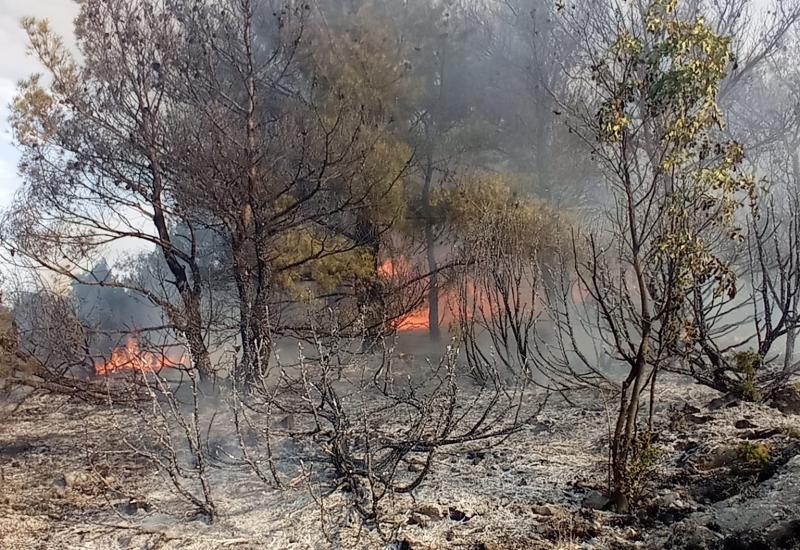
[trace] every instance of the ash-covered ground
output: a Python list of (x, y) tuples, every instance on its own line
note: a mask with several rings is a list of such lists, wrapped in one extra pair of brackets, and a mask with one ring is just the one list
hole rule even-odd
[[(554, 399), (526, 429), (488, 449), (466, 446), (450, 447), (436, 455), (431, 474), (415, 492), (384, 499), (379, 525), (365, 525), (349, 506), (346, 491), (327, 487), (310, 466), (279, 489), (269, 488), (244, 467), (216, 465), (209, 472), (220, 517), (211, 525), (204, 521), (170, 490), (171, 484), (149, 462), (132, 452), (127, 443), (142, 429), (140, 416), (124, 408), (105, 408), (51, 396), (31, 396), (18, 406), (4, 405), (0, 436), (0, 549), (58, 549), (377, 548), (414, 549), (462, 548), (483, 549), (594, 548), (800, 548), (800, 417), (765, 405), (716, 401), (720, 394), (676, 377), (661, 383), (656, 427), (659, 456), (654, 477), (644, 489), (642, 502), (629, 514), (611, 513), (600, 491), (604, 485), (610, 397), (588, 391), (571, 397), (572, 403)], [(297, 458), (304, 454), (301, 442), (277, 441), (278, 446), (295, 446)]]

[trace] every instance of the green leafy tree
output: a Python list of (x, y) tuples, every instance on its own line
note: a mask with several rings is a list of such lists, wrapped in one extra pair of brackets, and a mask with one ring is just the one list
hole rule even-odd
[(23, 83), (11, 114), (16, 137), (23, 150), (24, 191), (4, 224), (6, 242), (23, 258), (89, 285), (80, 275), (103, 256), (108, 243), (137, 241), (158, 248), (168, 269), (162, 273), (176, 292), (117, 279), (101, 284), (131, 288), (161, 308), (189, 345), (198, 370), (208, 376), (213, 370), (207, 350), (211, 285), (205, 263), (211, 241), (228, 248), (224, 254), (214, 251), (232, 281), (241, 353), (234, 369), (238, 379), (249, 386), (260, 378), (270, 357), (272, 322), (288, 295), (295, 296), (299, 280), (314, 298), (342, 283), (374, 287), (380, 238), (402, 215), (402, 180), (412, 152), (386, 129), (389, 111), (376, 99), (383, 75), (395, 67), (353, 53), (352, 63), (332, 64), (323, 53), (350, 46), (346, 39), (326, 32), (314, 19), (307, 4), (272, 10), (269, 5), (248, 0), (156, 2), (114, 2), (88, 1), (82, 5), (76, 28), (82, 58), (74, 60), (45, 22), (25, 20), (33, 51), (47, 68), (50, 84), (35, 76)]
[[(491, 77), (488, 59), (483, 53), (485, 28), (469, 7), (457, 3), (414, 0), (407, 2), (381, 2), (363, 0), (359, 2), (323, 4), (322, 11), (329, 29), (346, 38), (338, 49), (317, 49), (336, 69), (337, 74), (356, 83), (351, 93), (358, 96), (369, 90), (370, 102), (379, 104), (390, 113), (393, 131), (397, 139), (407, 144), (415, 152), (403, 198), (407, 202), (402, 221), (395, 232), (412, 241), (408, 251), (413, 256), (415, 247), (424, 257), (426, 279), (429, 333), (433, 340), (440, 339), (439, 306), (443, 250), (439, 243), (448, 226), (441, 206), (433, 204), (437, 189), (453, 183), (452, 175), (465, 167), (477, 167), (483, 164), (499, 164), (497, 149), (500, 131), (487, 117)], [(437, 201), (454, 196), (439, 194)], [(365, 75), (366, 69), (372, 69), (372, 75)]]
[[(181, 223), (192, 226), (192, 219), (179, 198), (175, 164), (170, 161), (166, 120), (170, 102), (165, 101), (160, 67), (176, 64), (176, 37), (165, 30), (147, 2), (121, 3), (84, 2), (75, 26), (81, 58), (72, 55), (46, 21), (27, 18), (22, 21), (29, 38), (29, 50), (46, 70), (47, 78), (35, 75), (21, 82), (9, 117), (21, 154), (22, 190), (4, 218), (2, 237), (6, 245), (17, 253), (15, 262), (38, 266), (79, 282), (111, 242), (156, 247), (167, 265), (174, 295), (164, 296), (140, 287), (131, 289), (160, 307), (190, 349), (193, 365), (204, 378), (213, 373), (205, 338), (202, 304), (204, 286), (193, 242), (176, 239), (174, 228)], [(119, 281), (102, 281), (105, 286), (127, 286)]]
[(627, 368), (619, 386), (619, 405), (612, 433), (610, 456), (611, 489), (620, 508), (626, 508), (635, 481), (629, 478), (630, 466), (637, 461), (637, 449), (649, 447), (639, 439), (651, 430), (640, 430), (639, 419), (643, 393), (650, 388), (650, 416), (652, 420), (657, 373), (692, 333), (687, 299), (697, 283), (709, 286), (718, 294), (736, 294), (736, 276), (719, 251), (720, 242), (742, 239), (737, 223), (737, 212), (757, 195), (755, 180), (740, 168), (745, 154), (740, 143), (719, 140), (722, 117), (716, 97), (733, 61), (730, 37), (720, 35), (699, 15), (685, 15), (676, 0), (652, 0), (642, 7), (632, 4), (610, 13), (611, 21), (597, 18), (585, 54), (591, 77), (585, 90), (588, 108), (577, 108), (578, 132), (591, 147), (613, 201), (604, 237), (588, 237), (588, 259), (578, 262), (579, 279), (597, 305), (602, 339), (608, 354)]

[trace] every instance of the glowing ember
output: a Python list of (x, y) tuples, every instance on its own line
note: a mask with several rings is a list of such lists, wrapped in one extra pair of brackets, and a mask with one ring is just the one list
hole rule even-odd
[(143, 351), (137, 338), (129, 336), (124, 346), (115, 348), (112, 352), (111, 356), (107, 361), (99, 360), (95, 362), (95, 371), (98, 376), (106, 376), (118, 372), (129, 371), (157, 372), (164, 368), (175, 367), (187, 364), (187, 359), (184, 355), (177, 361), (173, 361), (163, 354)]

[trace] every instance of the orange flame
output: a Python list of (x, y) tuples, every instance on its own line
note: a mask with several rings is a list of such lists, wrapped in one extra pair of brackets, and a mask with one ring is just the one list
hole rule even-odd
[[(439, 300), (440, 322), (446, 324), (454, 321), (454, 310), (470, 318), (480, 312), (480, 316), (492, 316), (500, 305), (492, 302), (485, 289), (481, 288), (473, 281), (469, 280), (465, 289), (467, 304), (458, 304), (462, 297), (456, 289), (440, 288), (438, 296)], [(421, 331), (430, 329), (430, 309), (427, 301), (413, 310), (392, 321), (392, 328), (401, 332)], [(408, 258), (401, 257), (394, 259), (387, 259), (379, 266), (378, 271), (379, 276), (385, 279), (400, 279), (408, 277), (414, 273), (413, 266)], [(589, 298), (590, 294), (587, 288), (578, 282), (571, 289), (571, 299), (574, 304), (579, 304)], [(542, 296), (537, 295), (533, 307), (535, 313), (543, 313), (546, 307)]]
[(393, 322), (393, 329), (403, 332), (410, 331), (428, 330), (430, 326), (429, 317), (430, 311), (429, 307), (425, 305), (404, 315)]
[[(427, 330), (429, 327), (429, 308), (425, 304), (407, 313), (395, 319), (390, 323), (393, 329), (399, 331), (414, 331)], [(409, 261), (404, 258), (393, 259), (389, 258), (384, 261), (378, 268), (378, 274), (381, 278), (388, 279), (402, 278), (411, 273), (412, 268)]]
[(138, 339), (134, 336), (129, 336), (124, 346), (115, 348), (108, 360), (96, 360), (95, 365), (95, 373), (99, 376), (107, 376), (119, 372), (130, 371), (157, 372), (164, 368), (184, 366), (188, 363), (186, 356), (182, 355), (177, 362), (172, 360), (162, 353), (155, 353), (142, 350)]
[[(430, 327), (430, 308), (428, 303), (426, 302), (391, 322), (392, 328), (400, 332), (407, 332), (428, 330)], [(414, 273), (413, 267), (408, 259), (403, 257), (394, 259), (387, 259), (379, 266), (378, 271), (379, 276), (386, 279), (409, 277)], [(447, 303), (454, 298), (453, 293), (442, 289), (439, 296), (440, 302), (440, 306)], [(444, 312), (445, 316), (449, 310), (446, 306)]]
[(392, 259), (386, 259), (378, 268), (378, 276), (385, 278), (391, 278), (396, 275), (398, 270), (395, 263)]

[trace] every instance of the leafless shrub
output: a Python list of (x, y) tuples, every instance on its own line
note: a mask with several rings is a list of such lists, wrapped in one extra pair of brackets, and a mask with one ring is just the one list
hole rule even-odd
[(540, 319), (541, 310), (539, 301), (540, 267), (534, 259), (497, 245), (505, 239), (502, 228), (496, 228), (496, 233), (484, 236), (473, 244), (474, 257), (456, 275), (458, 294), (456, 302), (460, 333), (464, 339), (466, 358), (475, 375), (484, 380), (490, 376), (486, 366), (496, 363), (512, 375), (529, 376), (534, 368), (535, 330)]
[[(688, 326), (680, 361), (670, 366), (670, 370), (690, 375), (699, 382), (720, 391), (750, 400), (767, 399), (787, 384), (800, 370), (794, 356), (797, 329), (800, 324), (800, 258), (798, 254), (798, 240), (800, 236), (800, 220), (797, 192), (791, 192), (785, 209), (778, 208), (771, 199), (759, 209), (751, 213), (747, 241), (740, 252), (744, 259), (740, 263), (741, 278), (749, 282), (742, 296), (718, 295), (706, 284), (696, 283), (691, 294), (691, 322)], [(782, 352), (779, 343), (785, 343)]]
[(495, 184), (499, 198), (487, 200), (470, 200), (470, 193), (464, 192), (465, 209), (470, 210), (467, 224), (453, 254), (457, 261), (452, 271), (452, 285), (456, 291), (451, 304), (467, 362), (475, 375), (484, 381), (493, 374), (486, 365), (514, 376), (529, 378), (542, 367), (537, 348), (546, 331), (545, 303), (542, 294), (546, 285), (551, 284), (552, 262), (561, 252), (563, 232), (569, 227), (568, 220), (543, 203), (517, 196), (511, 189), (490, 180), (487, 185)]
[[(770, 375), (766, 373), (770, 378), (762, 383), (762, 394), (767, 396), (778, 390), (800, 371), (800, 363), (796, 362), (794, 355), (798, 327), (800, 327), (800, 196), (796, 189), (791, 191), (786, 209), (778, 210), (771, 200), (761, 218), (753, 221), (750, 236), (749, 268), (752, 275), (753, 299), (756, 338), (758, 343), (757, 351), (763, 362), (775, 361), (780, 368)], [(773, 351), (778, 340), (785, 339), (785, 347), (782, 358)]]
[[(305, 464), (321, 460), (328, 468), (330, 491), (345, 490), (354, 509), (366, 521), (379, 522), (382, 501), (416, 490), (431, 470), (436, 453), (443, 447), (470, 444), (487, 446), (520, 430), (540, 411), (544, 403), (530, 404), (527, 384), (504, 384), (497, 372), (487, 372), (487, 381), (475, 391), (458, 365), (459, 346), (454, 340), (438, 361), (420, 363), (406, 370), (396, 363), (393, 345), (384, 341), (380, 357), (361, 354), (361, 340), (324, 339), (317, 337), (313, 349), (300, 346), (297, 363), (287, 364), (277, 357), (271, 367), (273, 378), (266, 378), (260, 392), (242, 410), (259, 411), (264, 415), (256, 421), (261, 425), (269, 424), (278, 412), (287, 416), (291, 423), (288, 435), (312, 444), (320, 453), (303, 457)], [(278, 481), (270, 461), (270, 482)]]
[(11, 309), (7, 313), (8, 331), (5, 336), (9, 339), (8, 358), (4, 363), (4, 381), (7, 387), (21, 387), (43, 392), (63, 394), (94, 403), (106, 403), (109, 399), (118, 402), (128, 401), (135, 395), (114, 391), (108, 386), (95, 379), (94, 360), (91, 351), (91, 329), (81, 322), (73, 300), (68, 292), (59, 292), (37, 280), (37, 285), (10, 286), (5, 296)]
[[(273, 357), (257, 384), (242, 392), (234, 380), (210, 391), (194, 370), (177, 366), (160, 370), (137, 369), (128, 373), (129, 382), (144, 389), (149, 399), (131, 407), (142, 428), (124, 441), (130, 451), (154, 466), (169, 483), (170, 490), (210, 522), (218, 515), (218, 479), (213, 472), (235, 470), (254, 476), (271, 488), (315, 487), (314, 496), (326, 511), (325, 501), (333, 492), (346, 496), (353, 513), (382, 532), (381, 519), (385, 504), (399, 495), (412, 493), (430, 475), (436, 454), (444, 447), (486, 448), (523, 429), (540, 412), (547, 399), (536, 401), (524, 379), (506, 383), (490, 364), (485, 368), (486, 380), (478, 386), (459, 363), (459, 344), (454, 340), (439, 359), (410, 365), (397, 361), (392, 342), (382, 341), (380, 354), (363, 354), (361, 339), (327, 335), (316, 337), (312, 348), (299, 344), (296, 362), (287, 362), (274, 347)], [(151, 353), (167, 353), (165, 347), (156, 346)], [(325, 517), (330, 529), (336, 519)]]
[[(111, 376), (123, 378), (131, 388), (145, 393), (148, 399), (135, 401), (129, 410), (138, 420), (138, 429), (131, 432), (124, 440), (125, 445), (135, 455), (147, 461), (168, 481), (173, 493), (193, 507), (197, 515), (212, 523), (217, 515), (217, 508), (213, 495), (209, 472), (211, 465), (209, 441), (210, 427), (209, 411), (213, 411), (216, 401), (213, 391), (194, 369), (175, 364), (159, 369), (153, 367), (153, 362), (148, 360), (147, 364), (136, 364), (125, 367), (131, 369)], [(140, 341), (143, 354), (150, 354), (149, 358), (167, 358), (169, 354), (167, 345), (147, 346)]]

